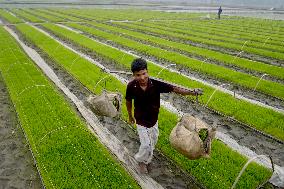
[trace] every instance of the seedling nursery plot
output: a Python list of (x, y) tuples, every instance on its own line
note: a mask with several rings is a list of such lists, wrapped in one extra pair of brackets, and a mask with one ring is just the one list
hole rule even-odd
[[(110, 147), (105, 147), (88, 123), (71, 101), (48, 77), (29, 57), (14, 38), (16, 34), (21, 41), (32, 48), (59, 74), (58, 70), (67, 74), (71, 84), (66, 86), (71, 92), (75, 83), (91, 94), (99, 94), (104, 89), (125, 95), (126, 81), (130, 80), (130, 64), (137, 56), (147, 59), (150, 75), (179, 86), (190, 88), (202, 88), (204, 93), (198, 100), (193, 97), (182, 97), (178, 95), (162, 95), (162, 99), (181, 112), (188, 113), (198, 117), (210, 126), (217, 128), (217, 135), (212, 144), (212, 151), (210, 157), (190, 160), (174, 149), (169, 142), (170, 133), (180, 119), (180, 114), (165, 105), (160, 108), (159, 121), (160, 132), (154, 159), (160, 154), (164, 155), (167, 162), (182, 173), (181, 178), (193, 178), (194, 188), (235, 188), (284, 187), (283, 175), (284, 131), (284, 97), (283, 38), (279, 37), (283, 32), (283, 22), (279, 21), (243, 18), (226, 16), (224, 20), (209, 18), (205, 14), (171, 13), (156, 11), (125, 9), (102, 9), (26, 8), (16, 9), (0, 9), (0, 18), (4, 26), (0, 28), (0, 72), (9, 93), (33, 156), (44, 187), (51, 188), (148, 188), (139, 181), (139, 177), (157, 184), (155, 188), (193, 188), (188, 184), (178, 184), (176, 171), (167, 175), (168, 181), (163, 180), (163, 173), (155, 173), (160, 169), (153, 169), (147, 176), (128, 168), (129, 163), (123, 163)], [(124, 97), (122, 103), (122, 115), (118, 118), (108, 118), (113, 125), (111, 129), (128, 126), (127, 132), (134, 133), (135, 126), (126, 123), (128, 119)], [(87, 103), (87, 96), (75, 94), (83, 104)], [(94, 114), (103, 125), (106, 118)], [(127, 134), (118, 132), (113, 135), (118, 138)], [(121, 141), (126, 149), (131, 148), (128, 142)], [(256, 159), (246, 167), (246, 163), (252, 158)], [(238, 88), (235, 92), (226, 84)], [(252, 28), (244, 29), (253, 23)], [(114, 75), (109, 72), (115, 71), (118, 75)], [(272, 170), (269, 155), (273, 163)], [(248, 136), (239, 136), (244, 133)]]

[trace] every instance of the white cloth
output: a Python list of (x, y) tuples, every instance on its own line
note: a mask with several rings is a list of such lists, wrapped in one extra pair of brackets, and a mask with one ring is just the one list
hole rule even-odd
[(153, 155), (153, 152), (158, 139), (159, 132), (158, 129), (158, 121), (153, 127), (149, 128), (147, 128), (143, 126), (137, 124), (137, 129), (140, 141), (140, 145), (138, 153), (136, 153), (134, 157), (138, 162), (142, 162), (146, 164), (150, 163), (152, 159)]

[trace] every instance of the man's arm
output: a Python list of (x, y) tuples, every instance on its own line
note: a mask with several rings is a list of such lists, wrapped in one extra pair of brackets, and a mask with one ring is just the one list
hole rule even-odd
[(135, 120), (133, 116), (132, 115), (132, 100), (126, 100), (126, 105), (128, 113), (129, 119), (129, 123), (134, 124), (135, 122)]
[(187, 95), (192, 95), (196, 96), (197, 95), (202, 95), (203, 93), (201, 89), (187, 89), (175, 86), (173, 86), (173, 92), (178, 93), (176, 94)]

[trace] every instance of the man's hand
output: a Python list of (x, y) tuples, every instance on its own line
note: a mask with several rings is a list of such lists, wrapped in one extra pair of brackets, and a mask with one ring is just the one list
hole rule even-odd
[(203, 94), (203, 90), (199, 88), (193, 89), (187, 89), (175, 86), (174, 85), (173, 92), (174, 92), (178, 94), (185, 95), (192, 95), (196, 96), (201, 95)]
[(129, 116), (129, 123), (131, 124), (135, 124), (136, 121), (135, 120), (132, 116)]
[(195, 88), (193, 91), (195, 95), (203, 95), (203, 90), (199, 88)]

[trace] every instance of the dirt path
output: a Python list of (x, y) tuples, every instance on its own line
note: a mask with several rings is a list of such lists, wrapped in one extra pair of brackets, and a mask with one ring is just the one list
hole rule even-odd
[(43, 187), (32, 156), (20, 125), (19, 125), (14, 107), (9, 97), (7, 89), (5, 85), (2, 77), (0, 72), (0, 188), (3, 189), (9, 188), (18, 189), (27, 189), (25, 188), (34, 189), (44, 188)]

